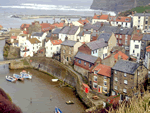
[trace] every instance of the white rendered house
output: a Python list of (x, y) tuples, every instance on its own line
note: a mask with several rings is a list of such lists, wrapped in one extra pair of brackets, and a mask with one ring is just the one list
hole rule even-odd
[(46, 50), (45, 55), (46, 53), (46, 57), (51, 57), (55, 54), (60, 53), (61, 45), (59, 45), (63, 42), (60, 40), (47, 40), (49, 41), (45, 42), (45, 46)]

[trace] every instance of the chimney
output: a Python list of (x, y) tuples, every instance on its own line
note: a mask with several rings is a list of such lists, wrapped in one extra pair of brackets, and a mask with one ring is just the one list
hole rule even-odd
[(102, 27), (104, 23), (102, 21), (101, 23), (101, 27)]

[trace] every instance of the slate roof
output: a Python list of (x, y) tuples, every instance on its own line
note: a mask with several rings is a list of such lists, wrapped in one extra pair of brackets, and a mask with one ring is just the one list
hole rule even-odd
[(133, 15), (136, 16), (150, 16), (150, 13), (144, 13), (146, 14), (142, 13), (137, 13)]
[(51, 33), (48, 33), (46, 37), (51, 37)]
[(43, 34), (43, 32), (34, 32), (33, 31), (32, 36), (40, 36), (40, 38)]
[(142, 39), (143, 40), (150, 40), (150, 34), (145, 34)]
[(83, 31), (79, 32), (80, 33), (76, 36), (83, 36), (83, 32), (85, 34), (91, 34), (91, 32), (89, 31)]
[(92, 26), (89, 22), (88, 24), (84, 25), (83, 29), (88, 29), (89, 31), (92, 27)]
[(116, 32), (118, 28), (117, 26), (104, 26), (98, 31), (103, 32), (101, 31), (110, 32), (116, 33)]
[(86, 61), (91, 63), (95, 63), (95, 61), (99, 58), (91, 55), (90, 55), (80, 52), (78, 52), (75, 57), (76, 58)]
[(68, 34), (68, 33), (70, 29), (70, 27), (68, 26), (66, 26), (62, 28), (60, 32), (60, 33), (64, 34)]
[(133, 29), (131, 28), (119, 28), (116, 30), (116, 34), (121, 34), (128, 35), (132, 35)]
[(60, 28), (55, 28), (53, 32), (51, 33), (54, 34), (59, 34), (61, 30)]
[(62, 45), (73, 46), (78, 42), (70, 40), (65, 40), (65, 41), (60, 44)]
[(98, 38), (97, 40), (101, 39), (102, 38), (106, 41), (104, 42), (108, 42), (108, 41), (110, 38), (112, 34), (113, 33), (101, 33)]
[(124, 60), (119, 60), (112, 68), (112, 69), (126, 73), (130, 74), (134, 74), (134, 73), (139, 66), (139, 64), (135, 62), (128, 61)]
[(74, 35), (77, 31), (79, 27), (80, 26), (72, 26), (69, 32), (67, 33), (70, 35)]
[(80, 33), (76, 36), (83, 36), (83, 31), (79, 32)]
[(102, 39), (90, 42), (86, 44), (91, 50), (93, 50), (105, 47), (109, 44), (105, 43), (104, 39), (102, 37)]

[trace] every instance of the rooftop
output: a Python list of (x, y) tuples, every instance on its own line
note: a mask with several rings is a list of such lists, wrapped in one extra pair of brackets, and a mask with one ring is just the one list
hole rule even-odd
[(116, 34), (121, 34), (128, 35), (132, 35), (133, 29), (134, 28), (121, 28), (123, 27), (119, 28), (116, 30)]
[(119, 16), (116, 18), (116, 22), (131, 22), (131, 17), (127, 17)]
[(135, 34), (132, 36), (132, 40), (142, 40), (143, 36), (143, 34)]
[(59, 34), (61, 30), (60, 28), (55, 28), (53, 32), (51, 33), (54, 34)]
[(102, 38), (103, 38), (105, 42), (108, 42), (112, 34), (113, 33), (101, 33), (98, 38), (98, 40)]
[(143, 40), (148, 40), (146, 41), (150, 40), (150, 34), (145, 34), (142, 39)]
[(65, 41), (60, 44), (62, 45), (73, 46), (78, 42), (70, 40), (65, 40)]
[(59, 45), (63, 42), (60, 40), (51, 40), (51, 43), (54, 45)]
[(72, 26), (69, 32), (67, 33), (70, 35), (74, 35), (77, 31), (79, 28), (78, 26)]
[(69, 30), (70, 30), (70, 26), (66, 26), (62, 28), (60, 32), (60, 33), (64, 34), (68, 34)]
[(129, 57), (124, 53), (120, 51), (118, 52), (114, 55), (115, 60), (116, 59), (118, 59), (119, 54), (123, 60), (127, 60)]
[(136, 70), (139, 66), (139, 64), (138, 63), (125, 60), (119, 60), (112, 68), (112, 69), (126, 73), (133, 74), (134, 74)]
[(30, 43), (32, 44), (41, 43), (37, 38), (33, 38), (29, 39)]
[(109, 77), (111, 77), (111, 68), (112, 67), (108, 66), (102, 64), (100, 64), (96, 66), (92, 71), (94, 72), (95, 70), (98, 71), (98, 74), (103, 75)]
[(91, 63), (95, 63), (95, 61), (99, 58), (91, 55), (90, 55), (80, 52), (78, 52), (75, 57), (76, 58), (86, 61)]
[(33, 32), (31, 36), (38, 36), (42, 37), (43, 36), (43, 32)]

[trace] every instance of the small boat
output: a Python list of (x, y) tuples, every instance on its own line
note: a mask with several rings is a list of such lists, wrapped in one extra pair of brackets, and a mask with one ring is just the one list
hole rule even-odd
[(23, 81), (25, 79), (21, 76), (23, 75), (13, 74), (13, 77), (19, 79), (17, 80)]
[(55, 107), (55, 113), (62, 113), (62, 112), (59, 108)]
[(66, 104), (74, 104), (74, 102), (69, 100), (70, 101), (66, 101)]
[(94, 100), (98, 100), (100, 98), (98, 96), (94, 96), (92, 97)]
[(16, 79), (10, 76), (6, 76), (6, 80), (11, 82), (15, 82), (16, 80)]
[(57, 79), (52, 79), (52, 82), (57, 82), (59, 80)]
[(28, 72), (27, 74), (25, 70), (24, 69), (21, 73), (20, 71), (20, 75), (24, 78), (32, 79), (32, 75)]

